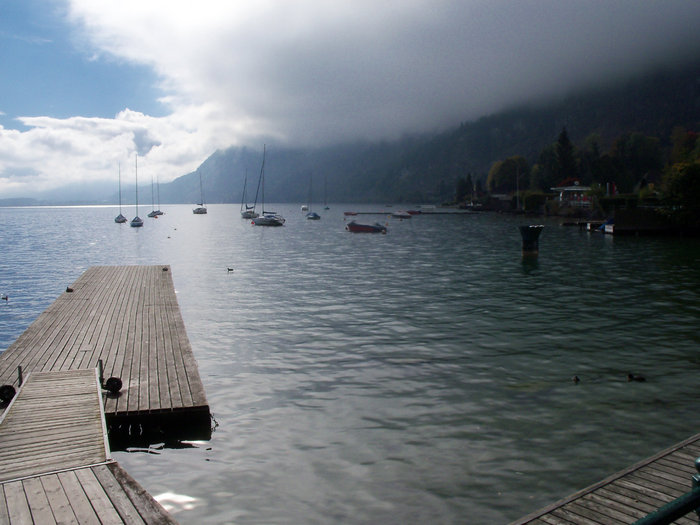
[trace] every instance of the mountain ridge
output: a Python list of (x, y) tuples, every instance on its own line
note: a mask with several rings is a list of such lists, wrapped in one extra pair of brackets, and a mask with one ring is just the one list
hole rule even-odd
[[(532, 166), (544, 147), (554, 142), (564, 126), (574, 144), (581, 144), (590, 134), (597, 134), (602, 149), (608, 149), (615, 139), (625, 133), (636, 132), (658, 137), (667, 146), (673, 128), (679, 126), (695, 130), (700, 129), (700, 62), (691, 67), (670, 71), (661, 70), (614, 85), (563, 97), (556, 102), (523, 105), (461, 124), (456, 128), (432, 135), (407, 136), (399, 140), (372, 143), (358, 142), (313, 149), (286, 148), (268, 144), (266, 166), (266, 200), (280, 202), (305, 202), (308, 197), (308, 179), (313, 176), (314, 201), (321, 202), (326, 181), (329, 201), (378, 202), (441, 202), (453, 198), (457, 179), (471, 173), (474, 179), (484, 181), (492, 164), (513, 155), (523, 155)], [(199, 175), (201, 171), (208, 202), (240, 202), (246, 169), (250, 188), (255, 186), (262, 156), (262, 144), (260, 150), (233, 147), (215, 152), (195, 171), (173, 181), (165, 191), (161, 185), (161, 198), (165, 194), (168, 201), (198, 201)]]

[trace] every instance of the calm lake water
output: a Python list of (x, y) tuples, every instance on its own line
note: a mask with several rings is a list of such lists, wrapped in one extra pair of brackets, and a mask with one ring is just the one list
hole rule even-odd
[[(523, 261), (518, 226), (529, 220), (493, 214), (419, 216), (402, 221), (381, 216), (360, 216), (361, 222), (388, 222), (388, 235), (362, 235), (345, 232), (343, 210), (377, 210), (383, 207), (335, 205), (317, 221), (307, 221), (297, 205), (276, 206), (288, 218), (285, 228), (252, 227), (239, 216), (238, 205), (211, 205), (207, 216), (192, 215), (191, 206), (165, 206), (163, 218), (146, 220), (141, 230), (113, 223), (116, 207), (0, 208), (0, 291), (11, 299), (0, 307), (0, 349), (4, 349), (87, 268), (94, 265), (170, 264), (183, 316), (217, 426), (210, 442), (193, 443), (191, 448), (117, 452), (113, 456), (183, 524), (508, 523), (700, 431), (697, 415), (697, 375), (700, 370), (700, 245), (697, 240), (612, 237), (586, 233), (546, 219), (537, 260)], [(628, 371), (646, 375), (645, 383), (627, 383)]]

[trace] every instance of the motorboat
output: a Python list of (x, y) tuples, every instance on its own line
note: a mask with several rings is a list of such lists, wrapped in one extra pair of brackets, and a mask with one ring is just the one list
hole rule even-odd
[(387, 227), (378, 223), (372, 224), (360, 224), (353, 220), (346, 225), (346, 230), (350, 232), (357, 233), (387, 233)]

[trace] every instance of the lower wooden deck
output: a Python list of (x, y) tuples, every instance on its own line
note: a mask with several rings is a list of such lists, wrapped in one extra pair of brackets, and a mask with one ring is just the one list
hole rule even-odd
[(110, 456), (100, 396), (100, 390), (95, 369), (54, 372), (37, 372), (28, 377), (0, 421), (0, 482), (81, 466), (106, 462)]
[(119, 395), (103, 395), (104, 408), (108, 424), (113, 425), (117, 420), (130, 422), (135, 418), (153, 418), (186, 417), (190, 423), (197, 419), (209, 425), (209, 407), (177, 302), (169, 265), (153, 266), (113, 266), (91, 267), (66, 289), (7, 350), (0, 355), (0, 384), (19, 386), (18, 366), (26, 373), (94, 368), (102, 361), (104, 368), (104, 378), (119, 377), (124, 385)]
[(116, 463), (112, 461), (105, 427), (100, 385), (96, 369), (49, 372), (35, 372), (27, 377), (0, 420), (0, 524), (35, 524), (78, 523), (82, 524), (159, 523), (175, 523), (168, 513)]
[(66, 523), (97, 525), (138, 524), (176, 524), (175, 520), (124, 470), (115, 461), (103, 464), (85, 467), (0, 483), (0, 524), (27, 524), (48, 525)]
[[(570, 525), (574, 524), (597, 525), (631, 524), (643, 517), (690, 491), (692, 475), (697, 474), (694, 464), (696, 458), (700, 457), (700, 433), (678, 444), (553, 504), (514, 522), (510, 525), (522, 525), (529, 524)], [(692, 513), (674, 522), (683, 525), (698, 524), (698, 518)]]

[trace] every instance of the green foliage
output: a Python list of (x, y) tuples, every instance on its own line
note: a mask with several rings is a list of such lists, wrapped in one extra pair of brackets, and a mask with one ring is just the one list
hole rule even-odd
[(455, 198), (458, 203), (467, 201), (471, 200), (474, 189), (474, 183), (472, 179), (472, 174), (470, 173), (465, 177), (461, 177), (457, 179), (456, 192)]
[(487, 178), (487, 187), (490, 193), (509, 193), (515, 191), (519, 187), (521, 191), (527, 188), (527, 184), (529, 180), (529, 170), (527, 160), (521, 156), (514, 156), (508, 158), (503, 161), (498, 161), (493, 164)]
[(561, 184), (564, 180), (572, 178), (578, 179), (578, 171), (575, 158), (575, 152), (574, 147), (569, 138), (566, 128), (563, 128), (559, 135), (555, 148), (557, 164), (555, 174), (557, 178), (557, 184)]
[(527, 212), (538, 212), (542, 211), (545, 203), (547, 199), (547, 194), (540, 192), (533, 192), (529, 191), (524, 194), (522, 199), (523, 201), (523, 210)]
[(680, 163), (675, 164), (668, 169), (664, 177), (663, 186), (664, 195), (669, 214), (679, 225), (694, 227), (700, 227), (700, 162), (693, 162), (692, 164)]

